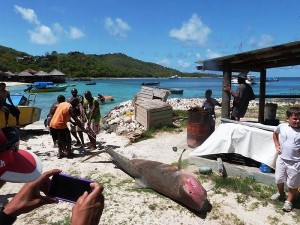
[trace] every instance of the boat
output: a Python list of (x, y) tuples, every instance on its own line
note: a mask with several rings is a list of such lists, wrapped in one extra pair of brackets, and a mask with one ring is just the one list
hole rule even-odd
[(159, 82), (144, 82), (140, 84), (143, 86), (153, 86), (158, 85), (161, 83)]
[(268, 77), (270, 78), (266, 78), (266, 82), (275, 82), (279, 81), (279, 79), (274, 77)]
[(181, 78), (181, 77), (177, 75), (172, 75), (174, 76), (169, 77), (169, 79), (176, 79)]
[(105, 104), (114, 102), (114, 100), (113, 96), (104, 96), (100, 94), (98, 94), (97, 99), (98, 97), (98, 102), (101, 104)]
[(75, 87), (77, 83), (76, 81), (76, 83), (68, 84), (69, 87)]
[(96, 82), (87, 82), (86, 85), (96, 85)]
[(160, 87), (155, 87), (159, 89), (164, 89), (170, 91), (171, 94), (175, 94), (182, 95), (184, 91), (183, 89), (175, 88)]
[(54, 92), (58, 92), (66, 90), (66, 89), (68, 86), (69, 85), (64, 85), (60, 86), (55, 84), (52, 82), (34, 82), (33, 84), (27, 85), (28, 87), (23, 91), (33, 93)]
[[(13, 103), (20, 110), (20, 114), (19, 119), (20, 126), (24, 126), (35, 122), (40, 120), (41, 114), (41, 108), (34, 106), (35, 102), (35, 99), (37, 94), (29, 94), (27, 98), (22, 94), (11, 94), (10, 96)], [(0, 126), (1, 128), (5, 126), (5, 117), (4, 113), (1, 109), (0, 112)], [(9, 116), (8, 125), (11, 126), (16, 126), (16, 121), (15, 117), (10, 114)], [(9, 105), (10, 103), (6, 100)]]
[[(250, 85), (257, 84), (257, 82), (255, 80), (255, 76), (251, 75), (248, 74), (247, 77), (246, 83)], [(232, 77), (231, 84), (238, 84), (238, 79), (239, 78), (235, 77), (233, 79)]]

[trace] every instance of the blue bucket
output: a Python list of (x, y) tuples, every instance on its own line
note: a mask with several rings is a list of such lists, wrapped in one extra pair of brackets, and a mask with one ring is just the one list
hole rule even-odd
[(272, 173), (273, 169), (265, 164), (261, 163), (260, 167), (259, 168), (261, 172), (266, 173)]

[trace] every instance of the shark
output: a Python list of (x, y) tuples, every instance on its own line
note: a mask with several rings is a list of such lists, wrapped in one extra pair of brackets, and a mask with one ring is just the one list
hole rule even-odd
[(184, 206), (196, 212), (200, 212), (204, 210), (207, 199), (207, 192), (196, 177), (192, 174), (182, 169), (181, 162), (182, 155), (185, 150), (181, 153), (177, 167), (172, 165), (156, 161), (135, 158), (129, 159), (123, 156), (112, 149), (106, 149), (105, 151), (112, 157), (115, 164), (126, 173), (135, 179), (136, 183), (143, 188), (149, 188), (170, 198), (180, 203)]

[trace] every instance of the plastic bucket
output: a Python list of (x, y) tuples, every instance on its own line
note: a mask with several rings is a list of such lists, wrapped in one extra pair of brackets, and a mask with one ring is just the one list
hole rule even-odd
[(188, 146), (194, 148), (199, 146), (207, 139), (210, 134), (209, 113), (207, 110), (199, 109), (190, 109), (192, 110), (188, 110), (188, 114), (187, 133), (187, 142)]
[(272, 173), (273, 169), (265, 164), (261, 163), (260, 167), (259, 168), (261, 172), (266, 173)]
[(278, 105), (273, 103), (266, 103), (265, 106), (264, 114), (265, 116), (265, 120), (274, 120), (276, 118), (276, 114)]

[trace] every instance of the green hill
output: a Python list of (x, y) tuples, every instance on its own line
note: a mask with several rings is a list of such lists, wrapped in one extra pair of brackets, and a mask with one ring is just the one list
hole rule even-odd
[(168, 77), (176, 74), (180, 76), (198, 76), (203, 74), (198, 73), (186, 74), (174, 69), (168, 68), (154, 63), (144, 62), (125, 55), (126, 54), (119, 53), (98, 55), (92, 54), (86, 54), (79, 52), (70, 52), (66, 54), (58, 53), (55, 51), (48, 53), (43, 56), (34, 56), (0, 45), (0, 71), (4, 71), (20, 72), (27, 69), (39, 71), (51, 72), (54, 69), (58, 69), (69, 77), (91, 77), (95, 78), (106, 77)]

